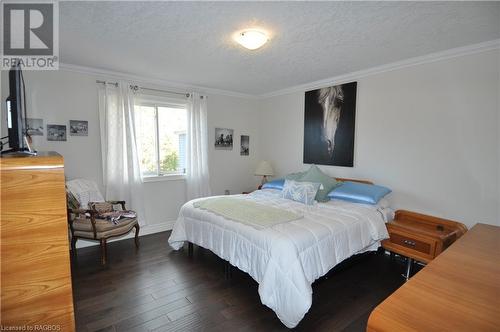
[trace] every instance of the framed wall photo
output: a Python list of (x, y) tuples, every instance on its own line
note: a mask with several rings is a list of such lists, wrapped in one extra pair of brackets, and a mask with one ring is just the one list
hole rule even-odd
[(249, 136), (247, 135), (241, 135), (240, 146), (240, 155), (243, 156), (249, 156)]
[(28, 135), (33, 136), (43, 136), (43, 119), (27, 118), (27, 131)]
[(215, 149), (224, 150), (232, 150), (233, 148), (233, 137), (234, 131), (233, 129), (221, 128), (215, 128)]
[(70, 120), (69, 125), (70, 131), (69, 129), (70, 135), (71, 136), (88, 136), (88, 121), (78, 120)]
[(355, 120), (356, 104), (357, 82), (353, 82), (309, 91), (305, 93), (304, 136), (304, 149), (303, 162), (309, 164), (316, 164), (352, 167), (354, 156)]
[(47, 140), (50, 141), (65, 141), (67, 140), (66, 135), (66, 125), (58, 125), (48, 124), (47, 127)]

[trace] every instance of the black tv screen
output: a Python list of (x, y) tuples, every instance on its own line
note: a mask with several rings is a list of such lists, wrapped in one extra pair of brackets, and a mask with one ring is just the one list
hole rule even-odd
[(20, 151), (25, 150), (25, 144), (23, 138), (24, 134), (23, 111), (23, 101), (24, 95), (22, 85), (22, 74), (19, 64), (11, 68), (9, 72), (9, 96), (6, 101), (7, 105), (7, 115), (8, 135), (9, 151)]

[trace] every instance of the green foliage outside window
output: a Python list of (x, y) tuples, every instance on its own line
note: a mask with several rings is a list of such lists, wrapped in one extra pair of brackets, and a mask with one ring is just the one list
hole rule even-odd
[(135, 105), (136, 129), (138, 148), (141, 158), (141, 170), (145, 176), (152, 176), (179, 172), (181, 165), (181, 151), (179, 146), (184, 140), (180, 141), (180, 134), (185, 136), (186, 128), (186, 110), (182, 108), (172, 108), (164, 106), (148, 105)]
[(177, 153), (176, 151), (172, 151), (166, 155), (161, 162), (160, 166), (162, 171), (176, 171), (177, 169), (178, 162), (179, 158)]

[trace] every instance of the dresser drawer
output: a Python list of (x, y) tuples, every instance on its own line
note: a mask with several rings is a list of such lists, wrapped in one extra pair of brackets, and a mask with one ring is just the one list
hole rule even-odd
[(398, 245), (420, 252), (429, 255), (433, 255), (433, 250), (434, 248), (433, 243), (426, 242), (407, 235), (401, 234), (393, 231), (390, 235), (390, 239), (392, 243)]
[(382, 241), (382, 246), (387, 250), (427, 263), (435, 257), (436, 253), (437, 242), (435, 239), (413, 232), (409, 232), (403, 229), (389, 225), (388, 230), (390, 238)]

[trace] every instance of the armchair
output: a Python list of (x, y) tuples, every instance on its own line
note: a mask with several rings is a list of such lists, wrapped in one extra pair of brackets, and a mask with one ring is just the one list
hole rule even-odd
[[(140, 227), (136, 217), (121, 217), (118, 221), (114, 222), (103, 217), (103, 213), (109, 213), (115, 211), (126, 211), (125, 201), (104, 201), (98, 189), (96, 184), (88, 180), (79, 179), (67, 181), (68, 219), (71, 236), (71, 245), (73, 253), (76, 254), (76, 243), (78, 239), (94, 240), (100, 242), (101, 252), (101, 264), (105, 266), (107, 258), (107, 240), (111, 238), (123, 236), (129, 233), (135, 228), (135, 244), (138, 249), (139, 245), (139, 233)], [(116, 209), (117, 205), (120, 208)]]

